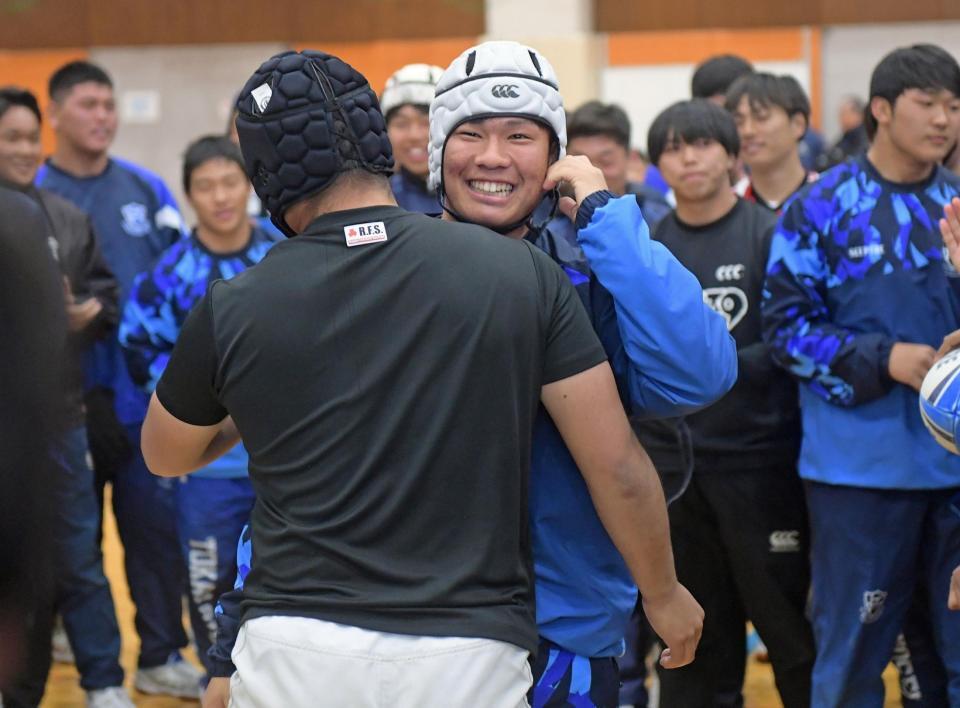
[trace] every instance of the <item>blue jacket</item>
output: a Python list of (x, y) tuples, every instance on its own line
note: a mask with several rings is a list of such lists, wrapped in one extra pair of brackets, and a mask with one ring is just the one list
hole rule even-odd
[(803, 430), (800, 476), (819, 482), (868, 488), (919, 489), (954, 487), (960, 484), (960, 459), (936, 444), (921, 422), (916, 391), (889, 378), (888, 361), (891, 348), (897, 342), (924, 343), (936, 348), (946, 334), (960, 327), (960, 279), (944, 255), (938, 224), (944, 205), (959, 192), (954, 177), (939, 166), (928, 179), (916, 184), (896, 184), (884, 180), (864, 155), (831, 169), (801, 191), (783, 213), (772, 242), (763, 302), (764, 336), (775, 360), (799, 379)]
[[(123, 311), (119, 329), (119, 341), (125, 353), (127, 368), (134, 382), (149, 396), (153, 391), (168, 362), (183, 323), (194, 305), (202, 299), (212, 281), (231, 278), (259, 262), (277, 241), (274, 236), (258, 228), (253, 228), (249, 243), (239, 252), (223, 254), (213, 253), (200, 242), (195, 233), (189, 238), (180, 240), (164, 251), (152, 269), (139, 274), (135, 279)], [(198, 477), (233, 478), (247, 476), (247, 454), (242, 443), (208, 466), (194, 473)]]
[[(611, 362), (627, 412), (651, 417), (682, 415), (714, 402), (733, 386), (737, 372), (736, 347), (724, 320), (704, 303), (700, 283), (659, 242), (652, 241), (634, 195), (616, 198), (608, 192), (599, 192), (585, 199), (577, 218), (579, 244), (573, 244), (546, 229), (527, 237), (564, 267), (579, 294)], [(600, 521), (578, 467), (546, 412), (542, 410), (534, 429), (530, 498), (530, 523), (536, 578), (537, 623), (541, 635), (582, 656), (615, 656), (623, 653), (623, 637), (637, 598), (637, 589), (623, 560)], [(217, 644), (210, 650), (216, 675), (231, 675), (229, 656), (239, 627), (240, 589), (221, 598)], [(248, 564), (252, 554), (248, 542), (241, 545), (242, 559)], [(583, 266), (584, 255), (593, 269)]]
[[(590, 268), (576, 264), (577, 252), (548, 229), (535, 236), (534, 243), (557, 260), (570, 275), (607, 353), (627, 412), (640, 417), (676, 416), (695, 411), (719, 398), (733, 386), (737, 375), (736, 348), (723, 319), (704, 303), (700, 283), (663, 245), (651, 239), (634, 195), (614, 198), (608, 193), (598, 193), (586, 199), (577, 216), (577, 240)], [(537, 618), (540, 635), (582, 656), (614, 656), (622, 653), (624, 632), (637, 600), (637, 590), (624, 561), (604, 529), (579, 470), (548, 415), (543, 411), (534, 428), (530, 499), (531, 530), (536, 581)]]
[(408, 211), (429, 214), (438, 214), (442, 211), (436, 193), (427, 189), (426, 183), (407, 172), (398, 168), (390, 180), (392, 190), (399, 206)]
[[(38, 172), (36, 184), (71, 201), (90, 216), (104, 258), (117, 280), (120, 290), (120, 303), (125, 302), (136, 274), (148, 269), (161, 253), (184, 235), (182, 218), (171, 192), (157, 175), (133, 163), (116, 158), (111, 158), (102, 174), (89, 177), (76, 177), (61, 170), (48, 161)], [(134, 385), (129, 376), (116, 337), (112, 336), (93, 345), (87, 356), (86, 369), (87, 387), (103, 386), (114, 390), (117, 418), (125, 425), (139, 424), (144, 418), (148, 399), (140, 388)]]

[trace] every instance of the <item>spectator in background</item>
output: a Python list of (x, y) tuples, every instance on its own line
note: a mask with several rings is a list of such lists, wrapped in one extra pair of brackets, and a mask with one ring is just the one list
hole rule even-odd
[(724, 104), (727, 91), (734, 81), (747, 74), (753, 73), (754, 69), (751, 63), (737, 55), (726, 54), (711, 57), (697, 66), (691, 80), (691, 94), (693, 98), (703, 98), (721, 106)]
[[(239, 148), (226, 137), (210, 136), (198, 139), (186, 149), (183, 168), (183, 189), (198, 219), (190, 238), (182, 239), (162, 253), (153, 269), (137, 276), (125, 307), (119, 334), (132, 378), (146, 392), (152, 394), (173, 350), (176, 339), (191, 308), (203, 298), (211, 281), (230, 279), (260, 261), (276, 241), (268, 232), (252, 226), (245, 212), (249, 186)], [(209, 673), (207, 652), (216, 634), (214, 610), (218, 597), (232, 588), (237, 574), (235, 555), (236, 542), (253, 507), (254, 493), (247, 474), (248, 456), (242, 442), (216, 461), (177, 484), (177, 515), (180, 542), (190, 581), (189, 608), (198, 654)]]
[[(754, 67), (749, 61), (737, 55), (726, 54), (709, 57), (696, 67), (691, 80), (691, 93), (693, 98), (703, 98), (723, 107), (727, 90), (735, 80), (744, 75), (753, 73)], [(646, 171), (645, 183), (661, 192), (670, 202), (674, 204), (671, 190), (655, 165), (651, 164)], [(742, 176), (742, 167), (737, 164), (731, 177), (731, 182), (738, 185)]]
[(603, 172), (609, 189), (615, 196), (635, 194), (645, 221), (651, 230), (670, 210), (670, 206), (659, 192), (645, 184), (629, 181), (630, 148), (631, 126), (626, 112), (617, 104), (604, 104), (598, 101), (589, 101), (567, 116), (567, 152), (572, 155), (584, 155)]
[(881, 705), (885, 694), (881, 677), (911, 606), (919, 596), (930, 610), (927, 631), (947, 673), (947, 691), (918, 675), (912, 697), (928, 705), (960, 705), (960, 617), (950, 615), (943, 600), (952, 569), (960, 563), (960, 517), (950, 508), (960, 479), (960, 459), (938, 446), (920, 420), (916, 394), (944, 337), (958, 328), (959, 292), (943, 261), (943, 243), (936, 227), (947, 202), (957, 195), (956, 179), (940, 166), (960, 128), (960, 66), (945, 50), (931, 44), (894, 50), (872, 72), (867, 127), (873, 141), (867, 154), (832, 168), (787, 205), (772, 242), (763, 307), (764, 336), (776, 361), (799, 379), (804, 435), (800, 460), (811, 524), (812, 570), (811, 615), (817, 647), (813, 678), (814, 706)]
[[(146, 411), (147, 397), (130, 379), (116, 336), (95, 345), (87, 366), (89, 390), (86, 397), (90, 448), (100, 485), (111, 480), (113, 507), (123, 545), (127, 580), (137, 612), (135, 622), (141, 646), (135, 685), (139, 691), (196, 698), (200, 673), (181, 658), (180, 649), (188, 643), (182, 622), (182, 594), (186, 585), (186, 574), (179, 547), (175, 518), (174, 486), (149, 474), (140, 451), (140, 428)], [(137, 165), (108, 154), (118, 126), (112, 81), (100, 67), (78, 60), (59, 68), (49, 80), (50, 119), (57, 136), (55, 152), (38, 173), (37, 183), (76, 204), (91, 217), (106, 262), (115, 275), (124, 301), (136, 274), (148, 268), (160, 253), (182, 237), (182, 219), (171, 192), (158, 176)]]
[(728, 90), (724, 107), (732, 114), (740, 140), (740, 157), (749, 170), (748, 180), (740, 192), (745, 199), (754, 202), (771, 211), (778, 213), (786, 201), (804, 185), (816, 178), (816, 173), (808, 172), (801, 163), (799, 145), (809, 126), (810, 105), (806, 95), (797, 80), (787, 75), (777, 76), (767, 73), (754, 73), (740, 77)]
[(818, 164), (818, 169), (823, 170), (838, 164), (851, 157), (855, 157), (864, 153), (869, 148), (869, 142), (864, 125), (864, 117), (865, 103), (858, 97), (850, 95), (843, 98), (838, 111), (838, 117), (841, 130), (841, 136), (838, 140), (821, 159)]
[[(812, 633), (804, 615), (809, 581), (807, 517), (796, 467), (800, 436), (796, 384), (775, 366), (761, 337), (760, 304), (767, 257), (776, 219), (774, 212), (739, 198), (730, 188), (729, 173), (739, 151), (737, 128), (729, 114), (710, 102), (696, 100), (678, 103), (661, 113), (650, 128), (648, 143), (651, 155), (677, 196), (677, 208), (660, 223), (653, 236), (700, 280), (705, 300), (723, 316), (738, 348), (738, 379), (733, 389), (715, 404), (685, 417), (693, 452), (693, 476), (682, 496), (670, 508), (671, 534), (679, 577), (707, 609), (701, 648), (694, 663), (675, 672), (660, 672), (660, 705), (676, 708), (696, 708), (719, 705), (742, 705), (741, 689), (745, 668), (745, 623), (750, 619), (769, 648), (779, 695), (787, 708), (810, 708), (810, 673), (814, 657)], [(639, 425), (638, 434), (660, 472), (681, 470), (686, 463), (674, 421), (646, 421)], [(791, 136), (791, 149), (796, 152), (796, 136)]]
[(410, 64), (401, 68), (389, 78), (380, 97), (381, 108), (387, 124), (388, 137), (393, 148), (396, 169), (390, 181), (392, 190), (399, 206), (409, 211), (433, 214), (440, 213), (441, 209), (435, 190), (428, 187), (429, 166), (428, 161), (429, 123), (428, 113), (437, 82), (443, 71), (441, 67), (424, 64)]
[[(8, 692), (7, 705), (35, 705), (42, 697), (50, 664), (50, 641), (55, 611), (60, 610), (90, 706), (133, 706), (122, 686), (123, 672), (119, 663), (120, 635), (109, 585), (105, 576), (98, 540), (100, 522), (93, 473), (87, 460), (88, 450), (82, 391), (81, 357), (93, 341), (110, 335), (117, 321), (117, 285), (100, 254), (88, 216), (69, 201), (33, 185), (42, 157), (40, 139), (41, 115), (35, 95), (20, 88), (0, 88), (0, 185), (22, 192), (37, 204), (43, 217), (42, 230), (20, 234), (20, 238), (35, 240), (47, 247), (60, 272), (61, 290), (67, 314), (67, 337), (64, 355), (64, 380), (58, 403), (63, 430), (58, 431), (51, 446), (50, 485), (43, 492), (53, 503), (51, 516), (54, 594), (37, 593), (31, 613), (33, 621), (24, 669)], [(30, 473), (44, 464), (43, 456), (30, 462), (19, 474)]]

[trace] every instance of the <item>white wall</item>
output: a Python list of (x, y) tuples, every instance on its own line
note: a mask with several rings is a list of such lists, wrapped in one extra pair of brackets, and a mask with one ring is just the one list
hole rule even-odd
[[(181, 189), (182, 156), (186, 147), (192, 140), (205, 134), (225, 132), (233, 99), (253, 72), (266, 58), (286, 48), (278, 44), (180, 46), (94, 49), (89, 58), (109, 72), (113, 80), (120, 117), (120, 130), (111, 152), (140, 164), (160, 174), (174, 192), (185, 215), (193, 223)], [(129, 106), (131, 98), (136, 99), (137, 106)], [(130, 107), (141, 109), (130, 115)]]
[[(694, 64), (661, 65), (605, 68), (601, 73), (601, 101), (620, 104), (628, 112), (632, 127), (632, 146), (645, 150), (647, 133), (651, 124), (658, 114), (674, 102), (690, 98), (690, 82), (695, 68)], [(789, 62), (756, 62), (755, 67), (761, 71), (793, 75), (808, 94), (810, 90), (810, 68), (804, 61)], [(574, 109), (576, 105), (569, 105), (568, 110)]]
[(839, 130), (837, 118), (837, 112), (841, 99), (848, 94), (856, 94), (865, 100), (868, 95), (870, 74), (880, 59), (895, 48), (920, 43), (932, 43), (940, 45), (955, 56), (960, 58), (960, 22), (943, 22), (939, 23), (919, 23), (837, 26), (825, 28), (822, 41), (823, 61), (823, 129), (829, 141), (836, 139)]

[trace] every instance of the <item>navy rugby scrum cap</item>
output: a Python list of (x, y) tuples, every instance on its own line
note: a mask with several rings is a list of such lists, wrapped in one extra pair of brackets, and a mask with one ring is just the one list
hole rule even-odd
[(393, 171), (392, 150), (377, 97), (363, 75), (338, 58), (320, 51), (306, 50), (301, 52), (288, 51), (275, 55), (262, 64), (244, 86), (238, 98), (236, 124), (247, 173), (257, 194), (271, 215), (271, 220), (288, 236), (294, 235), (282, 215), (291, 204), (323, 191), (343, 171), (357, 169), (388, 175)]

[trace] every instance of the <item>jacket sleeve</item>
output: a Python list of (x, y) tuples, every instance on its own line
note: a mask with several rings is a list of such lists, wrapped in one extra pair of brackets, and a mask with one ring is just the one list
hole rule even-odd
[(135, 384), (149, 394), (155, 389), (172, 353), (179, 329), (170, 303), (162, 288), (157, 284), (157, 269), (137, 275), (135, 279), (123, 311), (119, 329), (119, 341), (123, 349), (129, 373)]
[[(578, 240), (597, 279), (614, 299), (615, 327), (622, 342), (624, 356), (611, 359), (620, 376), (625, 374), (633, 414), (645, 417), (676, 416), (692, 412), (714, 402), (730, 390), (737, 378), (737, 356), (735, 342), (728, 332), (725, 321), (704, 302), (700, 282), (661, 244), (653, 240), (633, 195), (615, 198), (608, 192), (597, 192), (583, 201), (577, 216)], [(600, 332), (602, 341), (608, 340), (611, 332)]]
[(91, 333), (98, 338), (104, 336), (118, 324), (119, 314), (119, 289), (115, 278), (102, 256), (92, 224), (86, 219), (85, 227), (86, 235), (83, 251), (82, 276), (82, 289), (101, 302), (102, 309), (94, 324), (96, 331)]
[(231, 658), (232, 651), (237, 639), (241, 623), (241, 603), (244, 584), (250, 568), (251, 554), (250, 528), (247, 524), (242, 531), (237, 550), (237, 562), (238, 574), (235, 582), (234, 589), (221, 596), (215, 610), (217, 629), (216, 639), (208, 651), (211, 667), (211, 676), (216, 677), (229, 677), (236, 671)]
[(853, 406), (881, 397), (894, 386), (887, 369), (890, 351), (894, 342), (881, 333), (856, 334), (832, 323), (826, 300), (827, 285), (832, 276), (823, 246), (821, 229), (807, 213), (802, 200), (794, 200), (781, 217), (772, 240), (762, 303), (763, 335), (775, 361), (828, 402), (840, 406)]

